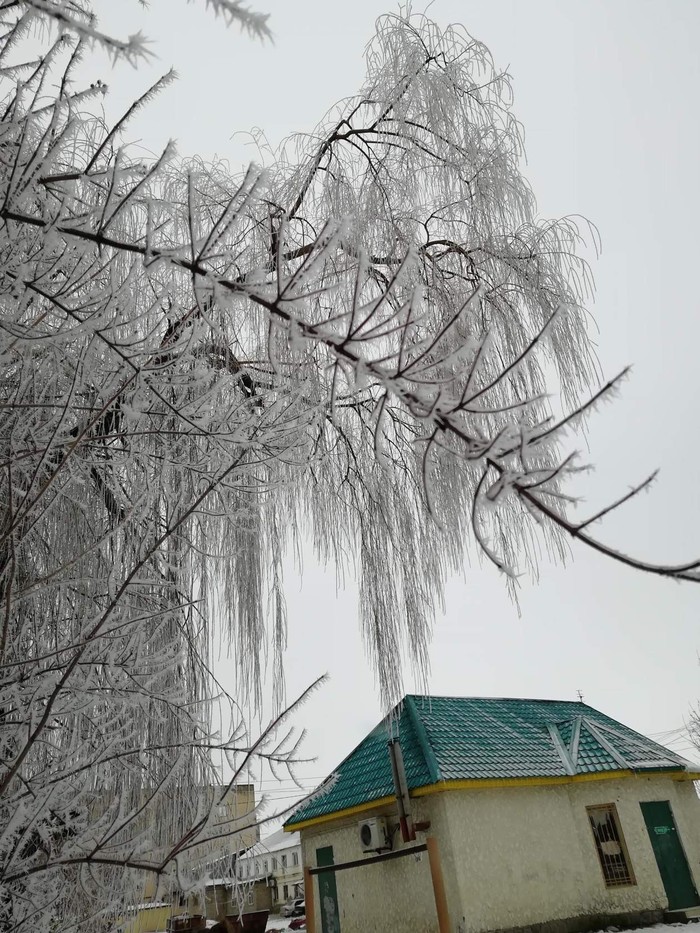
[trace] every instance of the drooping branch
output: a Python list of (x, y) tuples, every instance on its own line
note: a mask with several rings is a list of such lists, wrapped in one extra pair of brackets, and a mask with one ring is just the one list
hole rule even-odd
[[(533, 531), (563, 555), (569, 539), (643, 571), (698, 582), (700, 564), (653, 565), (608, 547), (592, 528), (648, 486), (647, 480), (584, 520), (574, 520), (567, 481), (583, 469), (563, 442), (618, 385), (601, 379), (585, 324), (590, 274), (577, 253), (582, 235), (576, 220), (540, 221), (520, 167), (523, 137), (511, 110), (509, 78), (494, 68), (487, 50), (458, 27), (442, 31), (424, 18), (385, 17), (369, 50), (366, 85), (313, 136), (281, 151), (269, 169), (231, 178), (222, 167), (180, 162), (171, 150), (147, 165), (117, 145), (121, 124), (111, 130), (88, 113), (99, 87), (81, 92), (71, 82), (80, 48), (63, 39), (40, 61), (11, 61), (43, 0), (11, 7), (0, 2), (10, 48), (0, 48), (3, 115), (0, 121), (0, 591), (0, 877), (10, 894), (0, 898), (0, 924), (15, 929), (104, 916), (107, 891), (122, 904), (139, 903), (142, 872), (154, 873), (166, 885), (202, 882), (205, 846), (235, 849), (252, 820), (218, 822), (216, 811), (251, 766), (293, 766), (299, 746), (276, 713), (262, 742), (241, 733), (241, 706), (258, 702), (268, 649), (279, 688), (286, 635), (283, 576), (286, 546), (309, 542), (323, 562), (357, 575), (363, 632), (387, 708), (402, 694), (398, 657), (405, 646), (418, 672), (426, 673), (428, 635), (448, 577), (474, 547), (512, 579), (521, 568), (537, 571)], [(223, 689), (209, 662), (218, 640), (236, 661), (235, 689)], [(58, 7), (93, 30), (83, 2)]]

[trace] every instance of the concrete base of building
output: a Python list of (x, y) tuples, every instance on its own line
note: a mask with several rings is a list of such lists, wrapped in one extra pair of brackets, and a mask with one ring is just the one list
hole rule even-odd
[(552, 920), (526, 926), (495, 930), (490, 933), (589, 933), (593, 931), (606, 930), (611, 927), (622, 930), (655, 925), (668, 920), (669, 912), (661, 909), (648, 910), (609, 914), (595, 914)]

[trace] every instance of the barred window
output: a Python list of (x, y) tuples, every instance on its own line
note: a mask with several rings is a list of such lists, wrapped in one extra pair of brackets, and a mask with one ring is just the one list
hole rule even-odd
[(606, 886), (611, 887), (636, 884), (617, 813), (614, 804), (586, 808), (588, 814), (604, 879)]

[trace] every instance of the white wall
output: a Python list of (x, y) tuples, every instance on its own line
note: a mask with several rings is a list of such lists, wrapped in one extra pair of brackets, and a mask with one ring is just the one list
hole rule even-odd
[[(411, 855), (376, 865), (345, 870), (336, 873), (336, 879), (341, 933), (370, 933), (374, 931), (390, 931), (394, 933), (437, 933), (437, 922), (427, 852), (417, 856)], [(316, 866), (316, 848), (332, 845), (335, 863), (370, 857), (362, 852), (358, 831), (359, 816), (342, 821), (302, 830), (302, 844), (304, 865)], [(414, 819), (422, 819), (435, 808), (436, 800), (414, 801)], [(386, 814), (388, 826), (395, 828), (398, 823), (395, 808), (376, 808), (361, 817)], [(313, 880), (316, 923), (316, 933), (321, 933), (320, 909), (317, 879)], [(393, 836), (393, 850), (404, 848), (398, 829)]]
[[(589, 915), (665, 909), (668, 904), (639, 804), (643, 800), (669, 800), (696, 884), (700, 879), (700, 803), (690, 782), (679, 783), (664, 777), (639, 777), (558, 785), (486, 789), (444, 794), (449, 841), (444, 848), (452, 855), (445, 872), (450, 884), (451, 915), (467, 933), (526, 925), (556, 919)], [(586, 810), (587, 806), (615, 804), (637, 884), (606, 888)]]
[[(646, 800), (669, 800), (696, 884), (700, 884), (700, 804), (691, 782), (676, 782), (661, 775), (544, 786), (527, 786), (453, 791), (414, 799), (414, 818), (431, 820), (430, 834), (438, 839), (452, 929), (475, 933), (597, 913), (609, 914), (666, 908), (667, 901), (638, 802)], [(384, 929), (397, 933), (437, 933), (437, 923), (427, 853), (418, 861), (415, 856), (336, 873), (341, 933), (362, 933)], [(587, 806), (615, 803), (637, 884), (610, 889), (605, 886), (587, 814)], [(358, 816), (346, 820), (302, 830), (304, 864), (316, 865), (316, 848), (333, 845), (335, 863), (363, 857), (357, 831)], [(314, 887), (318, 933), (321, 929), (317, 883)], [(396, 823), (395, 813), (388, 820)]]
[[(242, 883), (250, 882), (255, 879), (267, 879), (270, 883), (274, 882), (275, 897), (272, 909), (280, 908), (287, 900), (297, 896), (296, 890), (303, 887), (303, 863), (300, 842), (294, 842), (294, 838), (290, 837), (288, 846), (277, 844), (268, 850), (265, 846), (265, 839), (238, 860), (237, 865), (237, 876)], [(287, 886), (287, 895), (283, 892)], [(281, 864), (286, 859), (286, 865)], [(296, 855), (296, 865), (294, 860)]]

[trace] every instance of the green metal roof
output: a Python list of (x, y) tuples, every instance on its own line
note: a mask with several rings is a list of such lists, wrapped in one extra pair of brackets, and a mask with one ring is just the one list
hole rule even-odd
[(399, 737), (410, 791), (443, 781), (492, 779), (562, 777), (621, 770), (688, 770), (690, 762), (582, 702), (518, 699), (435, 697), (408, 695), (348, 756), (310, 799), (305, 800), (284, 825), (290, 828), (300, 823), (393, 795), (393, 782), (387, 744), (390, 735)]

